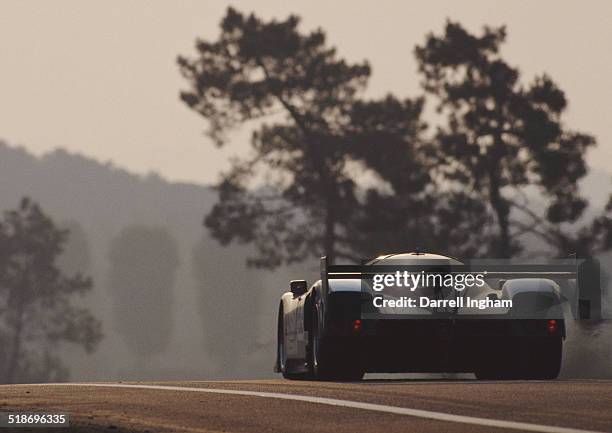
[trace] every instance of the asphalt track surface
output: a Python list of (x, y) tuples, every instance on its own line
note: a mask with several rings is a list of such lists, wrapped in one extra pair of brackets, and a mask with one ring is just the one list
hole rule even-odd
[[(38, 385), (0, 385), (0, 411), (64, 412), (70, 415), (71, 432), (334, 432), (515, 432), (519, 431), (562, 432), (567, 433), (589, 431), (612, 432), (612, 381), (567, 381), (495, 382), (477, 381), (369, 380), (353, 383), (270, 380), (264, 381), (164, 382), (144, 382)], [(0, 429), (0, 433), (8, 433), (9, 429)], [(31, 431), (42, 432), (41, 427)], [(25, 429), (13, 429), (21, 433)]]

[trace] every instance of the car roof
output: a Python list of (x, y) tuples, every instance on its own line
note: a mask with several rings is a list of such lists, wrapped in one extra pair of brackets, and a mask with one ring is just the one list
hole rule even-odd
[(368, 263), (369, 265), (380, 264), (396, 264), (400, 263), (411, 264), (423, 264), (443, 262), (449, 264), (461, 264), (463, 263), (453, 257), (432, 253), (410, 252), (408, 253), (398, 253), (382, 255), (374, 259)]

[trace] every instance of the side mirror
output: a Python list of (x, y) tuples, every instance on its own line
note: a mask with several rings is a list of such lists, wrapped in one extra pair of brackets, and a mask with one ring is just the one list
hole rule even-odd
[(301, 296), (302, 295), (307, 292), (307, 282), (304, 280), (293, 280), (291, 281), (290, 282), (290, 290), (295, 297)]

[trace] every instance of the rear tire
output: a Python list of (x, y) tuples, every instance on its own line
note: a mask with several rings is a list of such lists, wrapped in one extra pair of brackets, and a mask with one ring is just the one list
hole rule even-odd
[(490, 346), (490, 356), (482, 360), (482, 364), (476, 369), (475, 374), (478, 379), (485, 380), (511, 380), (516, 379), (539, 380), (551, 380), (557, 378), (561, 369), (563, 340), (559, 337), (539, 337), (523, 338), (507, 342), (501, 342), (497, 345)]
[(562, 337), (548, 337), (546, 338), (535, 338), (527, 342), (529, 349), (529, 364), (527, 370), (527, 379), (550, 380), (557, 378), (561, 369), (563, 346)]
[(354, 366), (355, 360), (337, 353), (332, 353), (331, 347), (328, 346), (328, 342), (321, 338), (317, 310), (313, 309), (311, 324), (311, 330), (309, 333), (309, 364), (311, 373), (311, 377), (315, 380), (330, 381), (360, 381), (365, 374), (363, 369), (359, 366)]

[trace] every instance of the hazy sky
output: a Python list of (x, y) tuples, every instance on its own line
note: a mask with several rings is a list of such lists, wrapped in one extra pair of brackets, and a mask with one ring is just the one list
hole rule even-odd
[(402, 96), (415, 95), (420, 91), (412, 49), (430, 31), (440, 32), (447, 17), (461, 22), (471, 30), (478, 30), (484, 25), (508, 24), (509, 37), (503, 53), (511, 63), (520, 66), (527, 79), (546, 70), (567, 93), (570, 103), (567, 119), (569, 126), (596, 134), (600, 146), (588, 156), (592, 165), (610, 171), (612, 160), (612, 2), (512, 1), (321, 1), (196, 1), (48, 1), (0, 0), (0, 138), (12, 144), (19, 144), (38, 154), (61, 146), (142, 173), (155, 170), (171, 180), (212, 182), (226, 165), (227, 156), (245, 151), (248, 130), (237, 133), (226, 150), (218, 151), (203, 134), (205, 121), (184, 107), (177, 97), (184, 85), (175, 63), (177, 54), (192, 54), (195, 37), (214, 38), (218, 33), (218, 24), (228, 4), (245, 11), (253, 11), (262, 16), (283, 18), (292, 11), (303, 17), (302, 28), (306, 30), (322, 27), (341, 55), (353, 61), (368, 59), (374, 67), (369, 92), (374, 97), (390, 91)]

